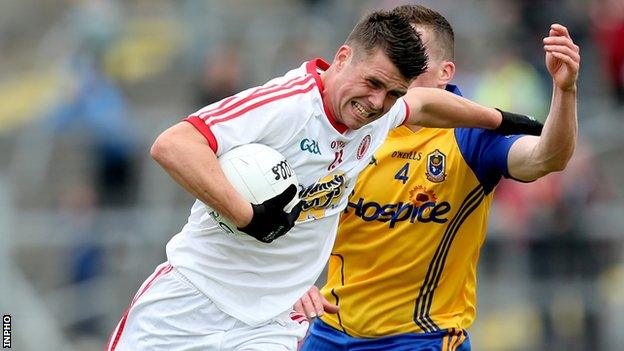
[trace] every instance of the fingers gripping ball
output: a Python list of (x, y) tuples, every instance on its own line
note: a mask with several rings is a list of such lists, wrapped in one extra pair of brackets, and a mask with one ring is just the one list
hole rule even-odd
[(254, 216), (250, 225), (240, 230), (227, 218), (210, 208), (208, 213), (220, 226), (226, 233), (238, 235), (250, 235), (263, 242), (270, 242), (274, 239), (284, 234), (291, 228), (300, 211), (299, 200), (297, 195), (298, 183), (296, 175), (283, 155), (275, 149), (262, 144), (253, 143), (239, 146), (225, 153), (218, 158), (221, 167), (227, 179), (242, 196), (251, 203), (254, 210)]
[(262, 242), (269, 243), (275, 239), (287, 233), (294, 225), (296, 220), (300, 214), (303, 202), (298, 203), (289, 213), (284, 210), (285, 206), (294, 198), (296, 197), (297, 189), (295, 185), (291, 184), (285, 191), (270, 199), (260, 204), (252, 204), (253, 214), (251, 222), (243, 228), (237, 228), (244, 232)]

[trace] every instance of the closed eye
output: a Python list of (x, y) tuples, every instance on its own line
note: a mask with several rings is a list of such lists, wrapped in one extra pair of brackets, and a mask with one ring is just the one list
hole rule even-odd
[[(387, 89), (387, 86), (382, 82), (374, 78), (367, 78), (366, 80), (368, 85), (372, 88), (375, 89)], [(395, 100), (401, 97), (406, 94), (406, 91), (398, 90), (389, 90), (387, 94), (392, 98)]]
[(367, 79), (368, 84), (373, 88), (378, 89), (383, 87), (383, 84), (380, 82), (374, 79)]

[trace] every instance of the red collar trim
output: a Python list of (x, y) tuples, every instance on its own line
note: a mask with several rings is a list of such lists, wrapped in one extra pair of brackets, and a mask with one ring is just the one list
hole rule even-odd
[(330, 67), (330, 64), (325, 61), (321, 58), (317, 58), (307, 62), (306, 67), (307, 74), (311, 74), (314, 78), (322, 98), (324, 110), (328, 119), (330, 123), (339, 133), (343, 134), (347, 131), (348, 127), (345, 125), (336, 121), (333, 115), (325, 102), (323, 94), (324, 90), (324, 86), (321, 78), (318, 72), (318, 69), (325, 71)]

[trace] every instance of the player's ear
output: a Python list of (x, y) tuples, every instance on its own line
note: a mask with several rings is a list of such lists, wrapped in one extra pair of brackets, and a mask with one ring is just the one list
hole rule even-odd
[(353, 54), (353, 49), (351, 46), (347, 45), (342, 45), (338, 50), (335, 55), (333, 65), (337, 65), (335, 66), (340, 69), (341, 68), (348, 64), (352, 58)]
[(455, 71), (455, 66), (453, 62), (449, 61), (443, 61), (441, 65), (440, 71), (439, 75), (440, 85), (445, 85), (449, 83), (453, 79)]

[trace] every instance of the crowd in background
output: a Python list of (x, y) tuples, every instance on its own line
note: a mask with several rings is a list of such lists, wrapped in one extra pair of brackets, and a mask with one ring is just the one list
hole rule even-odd
[[(329, 59), (360, 15), (371, 9), (390, 8), (406, 1), (293, 0), (149, 0), (25, 0), (0, 3), (0, 238), (0, 277), (0, 312), (13, 315), (16, 349), (37, 350), (42, 345), (59, 345), (66, 350), (100, 350), (130, 297), (154, 265), (166, 259), (162, 247), (180, 227), (192, 200), (149, 157), (149, 148), (158, 133), (201, 107), (250, 86), (258, 85), (314, 57)], [(479, 315), (471, 333), (476, 350), (610, 350), (624, 343), (624, 336), (617, 331), (624, 327), (624, 177), (624, 139), (620, 136), (624, 121), (624, 0), (426, 0), (418, 2), (442, 12), (456, 29), (456, 80), (465, 96), (486, 105), (531, 114), (543, 120), (548, 110), (551, 82), (545, 67), (541, 41), (553, 21), (566, 25), (581, 48), (582, 62), (579, 84), (580, 139), (575, 156), (565, 172), (551, 175), (530, 184), (503, 181), (495, 198), (488, 237), (483, 249), (479, 280)]]

